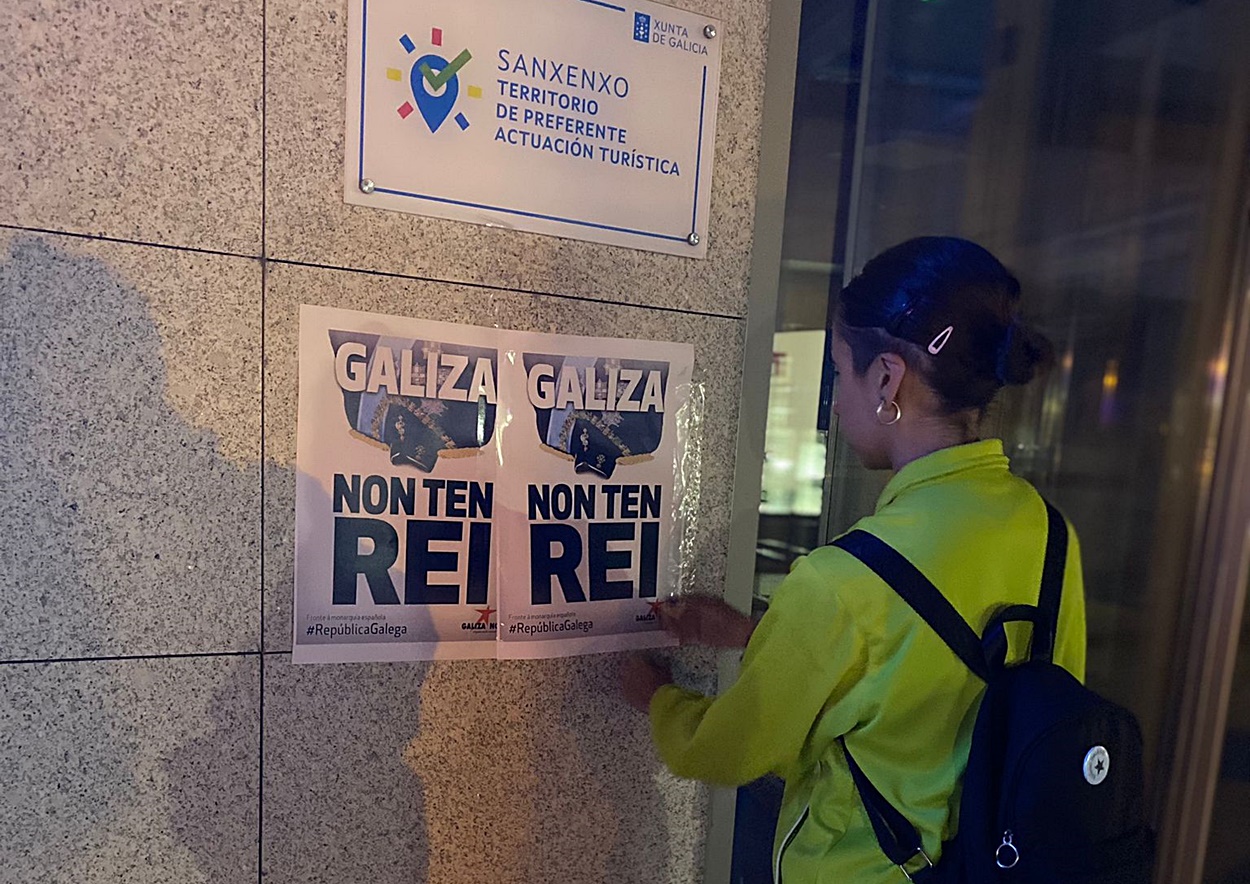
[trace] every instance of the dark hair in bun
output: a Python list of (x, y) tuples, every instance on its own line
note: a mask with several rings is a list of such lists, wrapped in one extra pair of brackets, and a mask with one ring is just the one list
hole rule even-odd
[(1053, 362), (1053, 346), (1042, 334), (1024, 324), (1019, 316), (1020, 284), (990, 252), (975, 243), (955, 237), (924, 237), (907, 241), (875, 256), (839, 294), (835, 315), (839, 330), (851, 348), (855, 372), (862, 375), (881, 352), (899, 352), (936, 392), (948, 414), (973, 409), (984, 411), (1002, 386), (1025, 384)]

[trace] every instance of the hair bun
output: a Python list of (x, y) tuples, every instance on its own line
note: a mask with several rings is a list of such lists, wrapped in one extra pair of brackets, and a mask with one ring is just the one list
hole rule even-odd
[(1033, 329), (1023, 325), (1017, 320), (1013, 320), (1008, 326), (998, 349), (996, 371), (997, 379), (1001, 385), (1020, 385), (1029, 383), (1042, 371), (1050, 367), (1054, 358), (1054, 347), (1045, 336)]

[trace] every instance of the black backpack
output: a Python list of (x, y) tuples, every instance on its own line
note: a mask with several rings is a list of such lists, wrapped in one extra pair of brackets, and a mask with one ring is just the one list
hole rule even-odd
[[(1154, 858), (1154, 836), (1144, 821), (1142, 736), (1134, 715), (1090, 690), (1052, 660), (1068, 542), (1066, 521), (1048, 501), (1048, 534), (1039, 604), (1013, 605), (996, 612), (980, 638), (922, 572), (889, 545), (867, 532), (856, 530), (832, 542), (867, 565), (900, 595), (987, 686), (977, 714), (962, 789), (957, 835), (945, 844), (936, 866), (924, 853), (916, 828), (875, 788), (841, 741), (853, 779), (885, 856), (916, 884), (1149, 884)], [(1028, 660), (1006, 667), (1006, 622), (1031, 621), (1033, 634)]]

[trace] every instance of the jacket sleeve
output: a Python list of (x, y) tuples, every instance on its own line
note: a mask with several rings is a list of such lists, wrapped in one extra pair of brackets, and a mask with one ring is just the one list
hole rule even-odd
[(651, 701), (650, 712), (653, 737), (662, 760), (676, 775), (722, 785), (742, 785), (770, 772), (784, 773), (798, 760), (809, 733), (823, 712), (837, 704), (868, 671), (867, 642), (829, 583), (810, 562), (803, 558), (777, 590), (772, 604), (756, 629), (745, 652), (738, 680), (718, 698), (705, 697), (670, 685), (659, 689)]

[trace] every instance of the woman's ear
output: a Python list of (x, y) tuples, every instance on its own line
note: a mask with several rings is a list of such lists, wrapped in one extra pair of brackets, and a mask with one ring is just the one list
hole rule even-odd
[(906, 363), (898, 353), (884, 352), (879, 356), (877, 361), (880, 368), (878, 380), (878, 397), (885, 402), (896, 401), (903, 378), (906, 373)]

